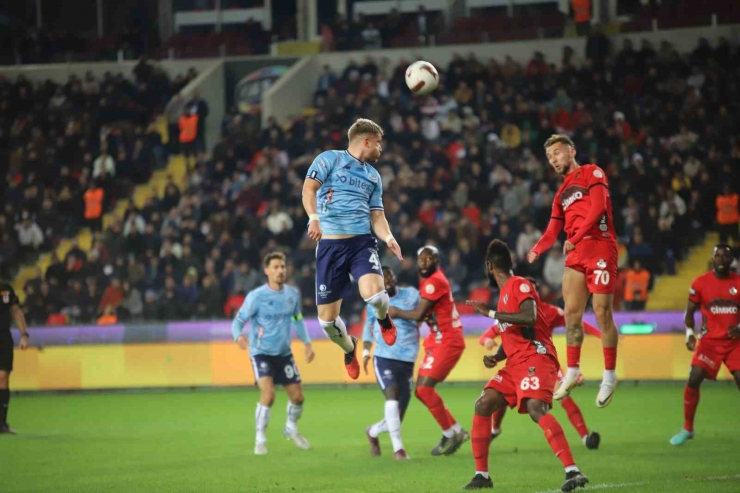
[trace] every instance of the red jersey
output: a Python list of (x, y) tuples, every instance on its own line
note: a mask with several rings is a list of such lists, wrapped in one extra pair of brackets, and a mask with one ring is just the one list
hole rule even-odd
[(557, 363), (557, 354), (551, 338), (552, 331), (548, 325), (544, 311), (540, 308), (541, 302), (533, 284), (524, 278), (517, 276), (512, 276), (501, 288), (497, 311), (511, 313), (519, 312), (521, 303), (528, 299), (533, 299), (537, 305), (537, 317), (534, 327), (522, 326), (499, 322), (499, 328), (505, 352), (507, 356), (507, 365), (514, 365), (522, 363), (532, 356), (537, 355), (549, 355)]
[(420, 296), (432, 302), (434, 306), (429, 310), (434, 322), (430, 325), (431, 331), (427, 339), (427, 343), (431, 342), (455, 344), (464, 344), (463, 331), (461, 321), (455, 305), (449, 282), (443, 272), (438, 269), (431, 276), (422, 279), (419, 288)]
[(740, 275), (730, 272), (728, 277), (723, 279), (717, 278), (711, 271), (696, 278), (691, 285), (689, 296), (689, 300), (700, 305), (704, 323), (702, 331), (706, 331), (702, 338), (727, 340), (729, 327), (740, 324)]
[[(542, 311), (551, 335), (556, 328), (565, 326), (564, 312), (561, 308), (545, 302), (538, 304), (538, 308)], [(494, 324), (480, 336), (479, 343), (483, 344), (486, 338), (494, 339), (502, 334), (498, 324)], [(587, 322), (583, 322), (584, 332), (587, 334), (601, 337), (601, 331)]]
[(552, 218), (564, 220), (564, 228), (568, 238), (572, 238), (582, 226), (591, 208), (590, 191), (593, 187), (602, 186), (606, 188), (607, 206), (606, 211), (598, 221), (584, 234), (583, 239), (590, 239), (616, 242), (616, 236), (613, 221), (611, 201), (606, 176), (603, 170), (594, 164), (585, 164), (567, 175), (555, 196), (552, 209)]

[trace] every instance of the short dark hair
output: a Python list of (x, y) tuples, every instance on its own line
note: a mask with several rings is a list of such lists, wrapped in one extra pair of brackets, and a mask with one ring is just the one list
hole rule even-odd
[(513, 268), (510, 250), (505, 242), (494, 238), (488, 245), (486, 256), (486, 261), (491, 263), (496, 270), (507, 272)]
[(281, 260), (286, 263), (286, 256), (284, 253), (280, 252), (271, 252), (267, 254), (266, 254), (263, 260), (263, 264), (265, 268), (269, 266), (272, 260)]

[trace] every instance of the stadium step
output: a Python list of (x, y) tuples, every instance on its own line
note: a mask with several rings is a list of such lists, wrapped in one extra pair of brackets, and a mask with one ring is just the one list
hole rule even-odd
[[(173, 156), (164, 169), (155, 171), (147, 183), (135, 187), (131, 197), (137, 207), (142, 207), (148, 197), (154, 193), (162, 197), (168, 178), (172, 177), (175, 184), (182, 190), (186, 182), (187, 170), (183, 156)], [(22, 303), (25, 299), (23, 288), (27, 281), (34, 278), (38, 268), (44, 273), (51, 262), (52, 256), (49, 252), (40, 255), (35, 265), (23, 266), (13, 281), (13, 286)], [(61, 260), (75, 243), (86, 253), (92, 248), (93, 235), (89, 228), (82, 228), (74, 238), (62, 240), (55, 249), (58, 256)], [(105, 214), (103, 221), (104, 229), (117, 220), (123, 220), (130, 199), (122, 199), (117, 202), (113, 210)], [(157, 127), (162, 137), (166, 140), (167, 128), (166, 123), (160, 116)]]
[(694, 278), (706, 272), (712, 255), (712, 250), (719, 240), (717, 233), (712, 232), (708, 234), (703, 244), (692, 248), (688, 257), (679, 266), (676, 275), (670, 276), (661, 276), (656, 282), (647, 304), (647, 310), (654, 311), (684, 310), (686, 306), (689, 287)]

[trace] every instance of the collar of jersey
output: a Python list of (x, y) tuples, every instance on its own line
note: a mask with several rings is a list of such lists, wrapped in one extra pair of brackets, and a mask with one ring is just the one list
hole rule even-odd
[(348, 150), (345, 150), (346, 153), (351, 157), (357, 161), (363, 166), (367, 163), (361, 161), (350, 153)]

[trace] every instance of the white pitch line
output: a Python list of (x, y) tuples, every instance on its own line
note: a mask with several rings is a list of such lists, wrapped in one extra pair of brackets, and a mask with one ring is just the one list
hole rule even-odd
[[(740, 479), (740, 474), (734, 474), (730, 475), (721, 475), (709, 476), (701, 478), (684, 478), (672, 480), (648, 481), (621, 483), (613, 483), (589, 484), (583, 489), (584, 493), (588, 490), (599, 489), (614, 489), (625, 488), (649, 485), (650, 484), (667, 484), (680, 481), (681, 482), (703, 482), (722, 481), (736, 479)], [(538, 493), (559, 493), (561, 489), (555, 489), (551, 490), (546, 490), (535, 492)]]

